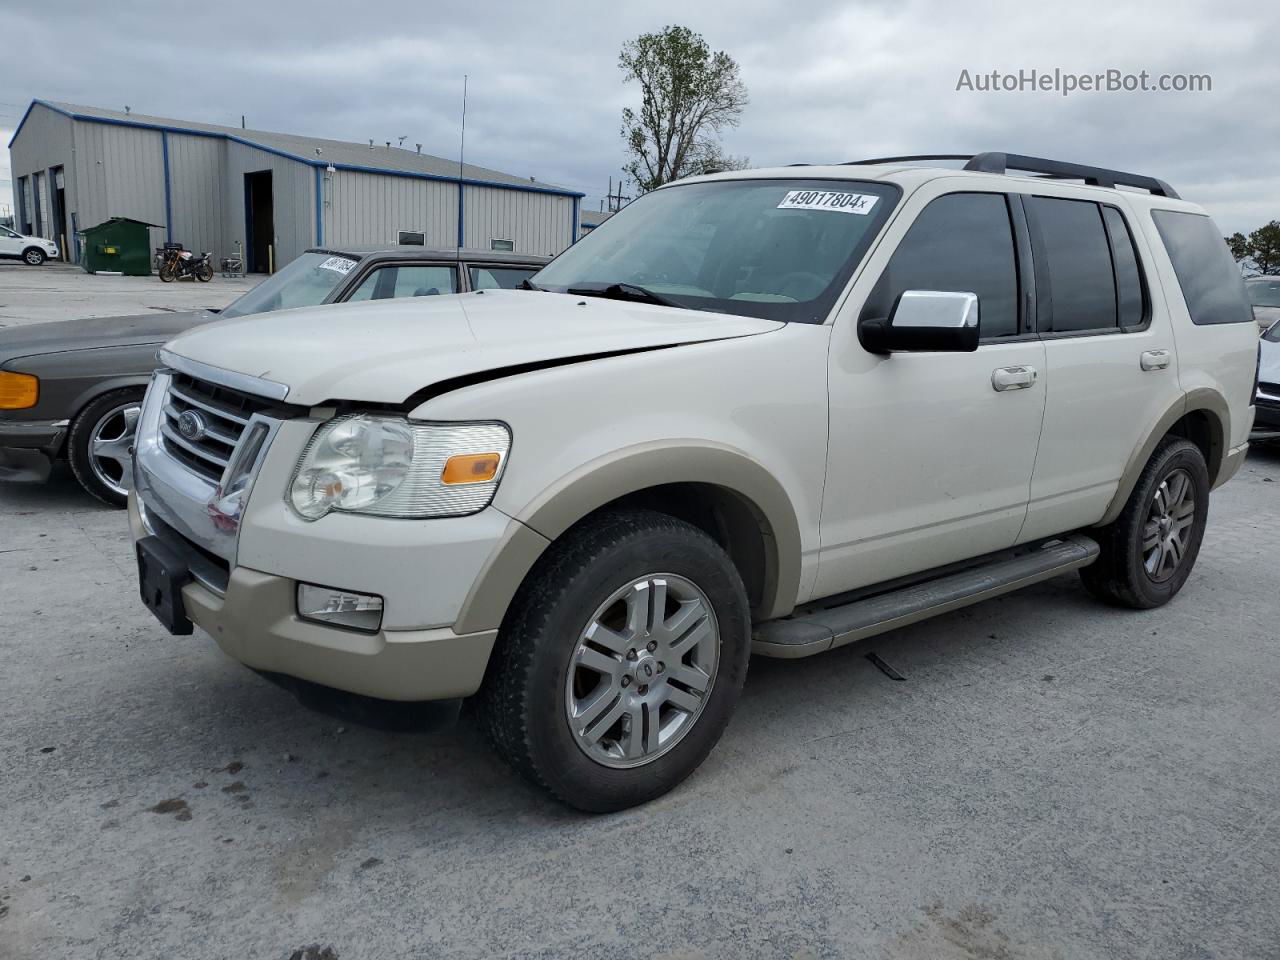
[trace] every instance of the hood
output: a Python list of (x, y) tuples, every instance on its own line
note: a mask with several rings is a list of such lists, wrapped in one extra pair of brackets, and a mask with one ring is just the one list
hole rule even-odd
[(167, 345), (171, 352), (194, 360), (289, 386), (288, 402), (309, 405), (333, 399), (400, 404), (417, 391), (441, 381), (501, 368), (616, 352), (754, 335), (783, 327), (775, 321), (551, 293), (497, 290), (468, 294), (313, 307), (223, 321), (188, 332)]
[(28, 324), (0, 330), (0, 362), (22, 356), (106, 347), (160, 344), (196, 325), (218, 319), (217, 315), (205, 310), (186, 312), (159, 312), (134, 316), (96, 318)]

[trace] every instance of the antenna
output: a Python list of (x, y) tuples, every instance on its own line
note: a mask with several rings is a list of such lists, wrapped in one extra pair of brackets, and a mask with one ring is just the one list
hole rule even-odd
[(464, 84), (462, 106), (461, 131), (459, 165), (459, 180), (463, 178), (465, 148), (465, 124), (466, 110), (467, 88), (467, 75), (464, 74)]

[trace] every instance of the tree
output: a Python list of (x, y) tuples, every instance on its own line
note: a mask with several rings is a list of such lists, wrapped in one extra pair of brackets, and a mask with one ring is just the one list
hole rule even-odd
[(648, 33), (624, 44), (619, 56), (619, 67), (624, 73), (624, 82), (639, 82), (642, 102), (639, 111), (623, 109), (621, 133), (633, 158), (624, 167), (643, 192), (680, 178), (713, 169), (725, 169), (724, 163), (746, 166), (745, 158), (725, 157), (717, 137), (724, 128), (736, 126), (749, 95), (739, 76), (739, 65), (725, 52), (712, 52), (702, 36), (685, 27), (672, 25), (657, 33)]
[(1247, 237), (1238, 232), (1224, 239), (1234, 259), (1247, 271), (1265, 275), (1280, 274), (1280, 222), (1273, 221), (1251, 232)]

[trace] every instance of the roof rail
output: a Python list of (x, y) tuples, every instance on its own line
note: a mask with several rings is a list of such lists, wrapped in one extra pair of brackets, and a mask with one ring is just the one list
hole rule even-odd
[(1180, 200), (1179, 194), (1166, 182), (1156, 178), (1109, 169), (1023, 155), (997, 152), (985, 152), (973, 155), (941, 154), (891, 157), (857, 161), (852, 164), (871, 164), (909, 162), (929, 160), (965, 160), (964, 170), (1005, 175), (1010, 171), (1020, 171), (1061, 179), (1080, 179), (1089, 185), (1107, 187), (1128, 186), (1146, 190), (1155, 195)]

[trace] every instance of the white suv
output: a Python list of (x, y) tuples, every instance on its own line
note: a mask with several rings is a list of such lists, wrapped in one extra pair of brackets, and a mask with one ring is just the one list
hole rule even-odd
[(0, 225), (0, 258), (19, 259), (32, 266), (39, 266), (47, 259), (56, 259), (60, 254), (59, 247), (55, 242), (38, 237), (20, 234), (9, 228)]
[(543, 269), (526, 289), (292, 311), (201, 326), (168, 344), (141, 413), (131, 511), (144, 601), (175, 634), (200, 626), (230, 655), (257, 670), (382, 699), (413, 701), (478, 696), (493, 744), (523, 774), (582, 810), (615, 810), (659, 795), (684, 779), (710, 751), (731, 717), (752, 654), (801, 658), (1078, 568), (1088, 591), (1109, 602), (1145, 609), (1170, 601), (1192, 572), (1212, 490), (1241, 466), (1250, 430), (1259, 341), (1239, 275), (1211, 219), (1155, 179), (1007, 154), (981, 154), (957, 172), (903, 162), (757, 170), (685, 180), (645, 195)]

